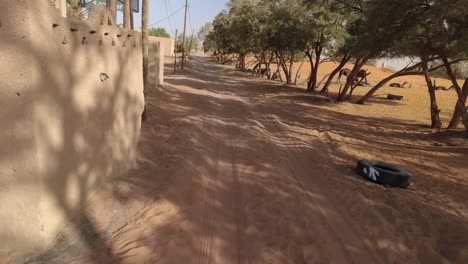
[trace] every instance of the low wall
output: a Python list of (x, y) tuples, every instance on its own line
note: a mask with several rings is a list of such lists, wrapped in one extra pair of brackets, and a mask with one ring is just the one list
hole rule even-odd
[(67, 219), (79, 214), (92, 186), (108, 181), (115, 176), (119, 176), (135, 164), (137, 142), (140, 131), (140, 117), (144, 106), (143, 91), (141, 35), (137, 32), (117, 28), (111, 21), (109, 11), (103, 7), (97, 7), (86, 21), (72, 21), (62, 17), (60, 11), (50, 6), (50, 0), (18, 0), (16, 1), (0, 1), (0, 116), (0, 143), (0, 254), (14, 250), (42, 249), (53, 241)]
[(148, 76), (149, 80), (148, 84), (150, 89), (158, 87), (164, 83), (164, 58), (163, 49), (161, 44), (158, 40), (152, 39), (149, 42), (149, 60), (148, 64), (149, 70)]
[(173, 56), (174, 54), (174, 48), (175, 44), (174, 39), (168, 38), (163, 38), (161, 37), (149, 36), (150, 42), (159, 41), (157, 42), (161, 43), (161, 48), (163, 51), (164, 56)]

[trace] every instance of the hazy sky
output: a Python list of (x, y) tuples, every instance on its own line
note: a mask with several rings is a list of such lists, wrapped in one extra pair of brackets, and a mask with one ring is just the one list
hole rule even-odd
[[(184, 8), (185, 0), (150, 0), (150, 12), (149, 21), (150, 27), (162, 27), (166, 29), (169, 34), (173, 37), (177, 27), (180, 33), (183, 29), (184, 13)], [(226, 8), (226, 4), (229, 0), (189, 0), (189, 10), (190, 18), (187, 19), (187, 34), (191, 34), (192, 30), (194, 30), (196, 34), (201, 26), (207, 22), (212, 21), (215, 16), (224, 9)], [(134, 13), (135, 28), (138, 29), (141, 27), (141, 9), (139, 13)], [(122, 21), (122, 15), (120, 13), (117, 20)], [(168, 20), (167, 18), (170, 14), (174, 14)], [(167, 7), (167, 14), (166, 11), (166, 5)]]

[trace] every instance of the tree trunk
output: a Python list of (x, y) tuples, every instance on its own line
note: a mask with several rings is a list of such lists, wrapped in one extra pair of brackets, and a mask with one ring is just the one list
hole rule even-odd
[(266, 61), (266, 69), (269, 69), (270, 68), (270, 64), (272, 63), (274, 59), (274, 54), (275, 56), (274, 52), (271, 52), (270, 59), (269, 59), (267, 63)]
[(145, 105), (144, 110), (142, 116), (142, 120), (146, 122), (146, 117), (147, 113), (146, 110), (146, 91), (149, 89), (148, 84), (148, 75), (149, 71), (148, 67), (149, 55), (148, 45), (149, 47), (149, 30), (148, 25), (149, 17), (148, 19), (149, 7), (149, 0), (142, 0), (142, 42), (143, 64), (143, 75), (144, 85)]
[(130, 29), (134, 30), (134, 20), (133, 5), (133, 0), (131, 0), (129, 1), (130, 17)]
[(427, 58), (422, 58), (422, 66), (424, 74), (425, 80), (427, 84), (430, 97), (430, 101), (431, 121), (431, 128), (436, 129), (440, 129), (442, 126), (439, 115), (440, 110), (439, 109), (437, 105), (435, 90), (435, 88), (432, 83), (429, 73), (428, 69)]
[(311, 73), (311, 79), (312, 79), (311, 83), (311, 87), (308, 87), (309, 91), (315, 91), (317, 87), (318, 69), (319, 69), (321, 56), (323, 49), (322, 47), (316, 47), (315, 50), (315, 66)]
[(260, 56), (255, 55), (256, 61), (257, 59), (257, 63), (254, 67), (252, 71), (252, 76), (255, 76), (257, 74), (257, 70), (259, 74), (258, 75), (260, 74), (263, 62), (263, 56), (264, 52), (263, 51), (260, 55)]
[(278, 56), (277, 57), (277, 72), (276, 70), (279, 79), (281, 83), (282, 81), (283, 83), (283, 79), (280, 72), (280, 60)]
[(362, 83), (362, 81), (364, 81), (366, 77), (361, 77), (361, 79), (354, 83), (351, 88), (348, 98), (348, 100), (350, 100), (356, 87)]
[(357, 59), (355, 64), (350, 74), (347, 78), (346, 84), (341, 92), (338, 96), (337, 101), (340, 102), (344, 101), (348, 99), (347, 94), (349, 89), (352, 88), (355, 82), (357, 75), (365, 63), (367, 62), (368, 58), (361, 58)]
[(112, 21), (115, 25), (116, 24), (117, 8), (117, 0), (107, 0), (106, 4), (109, 9), (111, 12), (112, 17)]
[(243, 53), (241, 54), (240, 55), (240, 69), (241, 71), (245, 71), (245, 58), (247, 56)]
[(461, 115), (462, 121), (464, 125), (466, 131), (468, 132), (468, 115), (467, 110), (465, 104), (465, 98), (463, 94), (463, 92), (457, 81), (456, 77), (451, 67), (451, 65), (447, 58), (443, 57), (444, 66), (445, 66), (447, 73), (450, 78), (455, 89), (458, 95), (457, 108), (458, 108)]
[(131, 25), (130, 12), (131, 12), (130, 7), (130, 1), (132, 0), (124, 0), (124, 20), (123, 27), (127, 29), (130, 29)]
[(315, 67), (312, 54), (311, 55), (310, 51), (306, 51), (306, 53), (305, 53), (309, 61), (311, 68), (311, 72), (309, 76), (309, 78), (307, 84), (307, 92), (310, 92), (314, 81), (313, 80), (314, 65)]
[(301, 69), (302, 69), (304, 62), (305, 58), (302, 59), (304, 60), (302, 60), (300, 65), (297, 71), (296, 72), (295, 78), (294, 81), (294, 85), (297, 85), (297, 81), (299, 77)]
[(308, 87), (308, 91), (311, 92), (315, 91), (315, 90), (317, 86), (317, 81), (318, 69), (319, 65), (316, 61), (315, 66), (311, 73), (310, 82), (310, 86)]
[(292, 75), (294, 63), (294, 54), (292, 51), (289, 63), (289, 74), (287, 80), (287, 85), (291, 85), (292, 83)]
[[(448, 129), (455, 129), (458, 127), (461, 120), (462, 112), (460, 108), (459, 109), (458, 104), (456, 104), (453, 116), (450, 123), (448, 127)], [(468, 78), (466, 78), (464, 84), (462, 91), (463, 95), (463, 103), (465, 106), (467, 98), (468, 94)]]
[(332, 72), (327, 80), (327, 81), (321, 91), (321, 93), (328, 93), (328, 88), (331, 83), (336, 75), (337, 74), (338, 74), (341, 70), (351, 58), (351, 56), (347, 54), (345, 54), (342, 59), (340, 63)]
[(283, 55), (281, 52), (276, 52), (277, 57), (278, 56), (280, 63), (281, 66), (285, 75), (286, 80), (286, 84), (289, 85), (291, 81), (291, 78), (289, 70)]
[(399, 71), (382, 80), (376, 85), (365, 95), (356, 103), (360, 104), (364, 104), (368, 99), (374, 95), (374, 93), (390, 81), (395, 78), (404, 76), (417, 75), (421, 75), (424, 73), (420, 72), (407, 72)]

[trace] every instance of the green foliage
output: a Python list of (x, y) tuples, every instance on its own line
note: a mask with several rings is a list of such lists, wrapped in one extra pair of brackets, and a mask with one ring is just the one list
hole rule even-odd
[(167, 38), (171, 38), (170, 34), (164, 29), (166, 28), (150, 28), (149, 31), (149, 35), (152, 36)]
[(206, 24), (201, 27), (197, 35), (198, 39), (202, 42), (204, 42), (206, 38), (209, 34), (213, 28), (213, 24), (211, 22), (207, 22)]
[[(189, 53), (194, 50), (196, 50), (199, 48), (200, 44), (200, 42), (197, 36), (193, 35), (189, 36), (186, 36), (185, 41), (185, 51)], [(179, 35), (177, 39), (176, 46), (177, 52), (182, 52), (183, 42), (183, 36), (181, 35)]]
[(228, 10), (217, 15), (213, 22), (211, 30), (208, 35), (206, 27), (199, 35), (203, 37), (205, 50), (214, 50), (218, 54), (263, 54), (269, 51), (281, 53), (305, 53), (315, 56), (325, 55), (331, 57), (349, 53), (355, 58), (361, 58), (361, 61), (380, 57), (427, 56), (444, 55), (451, 58), (468, 57), (468, 1), (464, 0), (300, 0), (230, 0), (227, 6)]
[(229, 25), (230, 21), (227, 13), (223, 11), (216, 16), (213, 22), (213, 28), (211, 32), (207, 37), (210, 43), (215, 51), (221, 53), (229, 53), (233, 51), (232, 44), (232, 40), (233, 38), (229, 31)]
[(71, 7), (70, 8), (76, 11), (79, 11), (81, 7), (81, 5), (80, 0), (67, 0), (67, 4)]

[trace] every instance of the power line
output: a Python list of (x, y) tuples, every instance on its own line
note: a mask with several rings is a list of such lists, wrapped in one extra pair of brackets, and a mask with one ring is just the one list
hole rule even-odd
[[(169, 11), (173, 12), (172, 11), (172, 8), (171, 1), (167, 1), (167, 3), (169, 7)], [(176, 28), (177, 31), (177, 25), (174, 19), (174, 16), (171, 17), (174, 27)]]
[(168, 21), (169, 27), (171, 31), (171, 33), (175, 34), (174, 33), (174, 32), (173, 28), (171, 24), (171, 19), (170, 21), (167, 5), (166, 0), (163, 0), (164, 2), (166, 14), (168, 17)]
[(167, 17), (163, 18), (164, 19), (159, 20), (156, 22), (149, 25), (149, 27), (151, 27), (160, 23), (169, 18), (173, 16), (186, 7), (184, 6), (182, 6), (182, 7), (178, 9)]
[(189, 15), (188, 13), (189, 19), (189, 23), (191, 31), (193, 32), (192, 24), (191, 19), (191, 14), (190, 10), (191, 6), (192, 5), (188, 4), (188, 8), (189, 10), (188, 11)]

